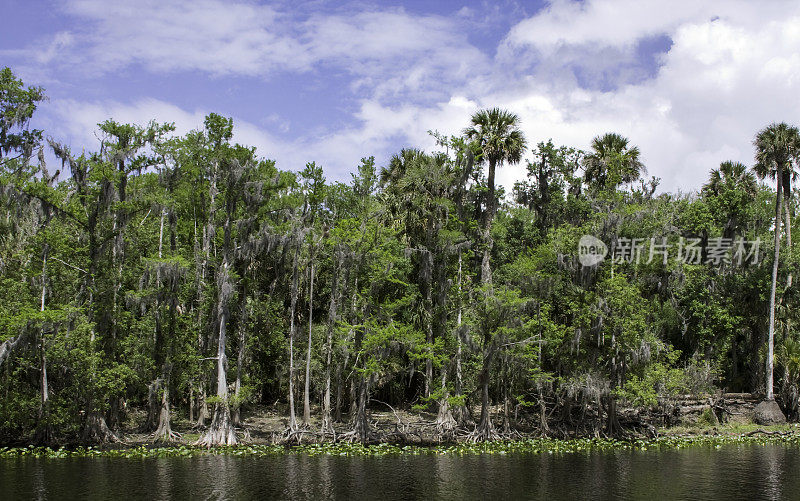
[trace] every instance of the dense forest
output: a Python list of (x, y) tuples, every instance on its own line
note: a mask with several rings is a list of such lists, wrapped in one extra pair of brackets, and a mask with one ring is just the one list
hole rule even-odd
[[(156, 440), (171, 440), (178, 417), (196, 425), (203, 445), (236, 444), (247, 413), (260, 406), (275, 406), (287, 414), (287, 437), (312, 427), (321, 437), (344, 425), (349, 432), (336, 438), (364, 441), (372, 437), (371, 409), (378, 407), (428, 411), (438, 432), (478, 441), (502, 437), (523, 426), (547, 433), (554, 422), (611, 435), (620, 431), (619, 406), (651, 410), (675, 395), (751, 391), (776, 400), (790, 419), (799, 419), (800, 343), (797, 284), (793, 280), (800, 254), (792, 243), (800, 153), (800, 132), (784, 122), (754, 132), (752, 166), (725, 160), (709, 167), (708, 182), (697, 192), (663, 193), (656, 178), (648, 176), (638, 148), (618, 133), (600, 134), (586, 151), (523, 135), (514, 112), (498, 109), (478, 110), (461, 131), (435, 132), (436, 150), (402, 149), (384, 165), (364, 157), (347, 183), (327, 181), (321, 165), (279, 166), (263, 152), (233, 142), (234, 121), (216, 114), (207, 115), (202, 129), (176, 136), (172, 124), (99, 123), (95, 150), (77, 152), (29, 124), (45, 92), (22, 82), (6, 67), (0, 77), (0, 442), (114, 441), (134, 409), (143, 417), (139, 426)], [(528, 176), (507, 191), (494, 183), (497, 170), (525, 160)], [(584, 235), (606, 245), (606, 258), (588, 266), (580, 260)]]

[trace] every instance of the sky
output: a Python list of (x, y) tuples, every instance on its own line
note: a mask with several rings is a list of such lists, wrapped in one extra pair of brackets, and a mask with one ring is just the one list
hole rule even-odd
[[(323, 166), (328, 180), (347, 181), (362, 157), (374, 156), (380, 166), (403, 147), (436, 148), (429, 130), (458, 135), (477, 109), (499, 106), (517, 114), (530, 144), (546, 141), (587, 149), (595, 136), (611, 131), (623, 134), (639, 147), (649, 174), (661, 178), (661, 190), (689, 192), (701, 186), (711, 170), (727, 159), (753, 164), (753, 136), (770, 122), (800, 123), (800, 2), (784, 0), (629, 0), (449, 1), (331, 2), (327, 1), (261, 2), (254, 0), (60, 0), (0, 0), (3, 28), (0, 32), (0, 66), (9, 66), (25, 83), (43, 86), (50, 99), (41, 105), (32, 125), (77, 151), (97, 149), (96, 124), (110, 118), (127, 123), (174, 122), (178, 134), (201, 128), (204, 116), (212, 111), (233, 118), (236, 142), (256, 147), (259, 155), (276, 160), (279, 168), (297, 171), (312, 160)], [(525, 163), (500, 169), (497, 181), (508, 188), (526, 175)]]

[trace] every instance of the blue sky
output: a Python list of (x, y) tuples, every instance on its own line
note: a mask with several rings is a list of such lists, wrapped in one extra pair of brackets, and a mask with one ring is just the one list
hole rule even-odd
[[(45, 86), (50, 100), (41, 106), (35, 125), (77, 149), (96, 147), (95, 125), (106, 118), (142, 124), (150, 119), (175, 122), (180, 133), (200, 127), (204, 116), (211, 111), (234, 117), (238, 142), (256, 146), (261, 155), (276, 159), (281, 168), (297, 170), (310, 160), (323, 164), (328, 179), (346, 180), (361, 157), (374, 155), (380, 164), (403, 146), (434, 147), (427, 130), (458, 134), (476, 109), (500, 105), (520, 115), (525, 133), (533, 144), (551, 138), (558, 143), (586, 148), (595, 135), (610, 131), (622, 132), (640, 147), (649, 173), (662, 178), (662, 189), (688, 191), (701, 185), (710, 170), (727, 158), (752, 163), (752, 136), (771, 121), (800, 121), (800, 3), (795, 1), (691, 0), (607, 0), (394, 2), (278, 2), (194, 0), (106, 2), (101, 0), (27, 1), (0, 0), (5, 29), (0, 32), (0, 65), (10, 65), (27, 83)], [(525, 175), (524, 165), (503, 168), (498, 180), (507, 186)]]

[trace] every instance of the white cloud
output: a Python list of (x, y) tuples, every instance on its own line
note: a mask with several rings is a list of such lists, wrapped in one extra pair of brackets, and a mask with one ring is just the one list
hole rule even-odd
[[(172, 104), (154, 99), (144, 99), (131, 103), (122, 103), (114, 101), (90, 102), (71, 100), (59, 100), (42, 106), (43, 124), (51, 134), (77, 152), (81, 150), (95, 151), (99, 145), (97, 134), (98, 124), (112, 117), (117, 122), (143, 125), (154, 119), (157, 123), (175, 123), (175, 135), (182, 135), (192, 130), (202, 129), (205, 118), (210, 110), (197, 109), (193, 111), (184, 110)], [(294, 145), (283, 143), (258, 127), (245, 121), (234, 120), (235, 141), (258, 148), (259, 154), (272, 158), (271, 152), (281, 152), (292, 151)]]
[(147, 124), (151, 119), (160, 123), (175, 122), (177, 134), (184, 134), (190, 130), (202, 127), (205, 114), (201, 111), (187, 112), (171, 104), (153, 99), (144, 99), (136, 103), (126, 104), (115, 102), (85, 102), (68, 99), (53, 102), (42, 106), (44, 124), (47, 130), (60, 140), (62, 139), (74, 148), (85, 148), (89, 150), (98, 145), (96, 134), (99, 123), (112, 118), (121, 123)]
[(66, 14), (81, 20), (72, 31), (59, 33), (24, 48), (5, 52), (19, 57), (26, 56), (56, 67), (100, 76), (136, 64), (154, 72), (198, 71), (215, 75), (243, 75), (269, 79), (280, 73), (299, 73), (331, 67), (357, 78), (356, 88), (392, 98), (404, 92), (434, 95), (437, 83), (463, 81), (476, 66), (487, 65), (488, 58), (468, 42), (462, 22), (457, 19), (432, 15), (412, 15), (398, 8), (358, 10), (342, 7), (333, 12), (301, 15), (282, 6), (219, 0), (197, 0), (109, 2), (102, 0), (69, 0), (63, 7)]
[(107, 2), (99, 0), (74, 0), (64, 5), (67, 12), (82, 19), (86, 27), (77, 29), (74, 34), (83, 50), (69, 55), (97, 72), (109, 72), (132, 63), (138, 63), (154, 71), (192, 70), (197, 69), (220, 74), (232, 73), (249, 75), (264, 74), (279, 65), (293, 69), (301, 69), (307, 66), (308, 58), (297, 41), (285, 35), (288, 25), (280, 14), (270, 7), (246, 3), (231, 3), (212, 0), (161, 2), (154, 0), (143, 0), (132, 2)]
[[(800, 111), (800, 5), (786, 1), (759, 3), (734, 0), (656, 2), (636, 0), (557, 1), (511, 28), (492, 61), (468, 42), (459, 20), (475, 15), (470, 10), (452, 18), (413, 15), (399, 9), (342, 11), (299, 18), (272, 7), (243, 3), (228, 5), (216, 0), (169, 3), (139, 2), (136, 8), (102, 3), (98, 0), (73, 0), (70, 12), (90, 20), (91, 30), (59, 35), (59, 41), (39, 47), (45, 61), (61, 61), (65, 54), (99, 61), (96, 66), (107, 69), (138, 63), (152, 71), (202, 70), (207, 72), (267, 76), (276, 71), (300, 72), (331, 68), (346, 72), (357, 104), (349, 126), (285, 140), (249, 122), (236, 120), (237, 140), (257, 146), (262, 154), (277, 159), (282, 168), (298, 169), (313, 159), (328, 168), (329, 178), (346, 179), (362, 156), (375, 155), (380, 162), (401, 146), (434, 147), (428, 129), (455, 135), (468, 123), (470, 114), (480, 107), (501, 106), (518, 113), (531, 144), (553, 137), (556, 142), (586, 148), (594, 136), (611, 130), (625, 134), (639, 147), (651, 174), (664, 178), (663, 189), (696, 189), (719, 162), (729, 159), (752, 163), (752, 136), (771, 121), (796, 121)], [(162, 101), (138, 99), (131, 103), (54, 102), (54, 126), (75, 137), (94, 129), (95, 123), (111, 116), (120, 121), (144, 122), (151, 118), (178, 122), (185, 130), (200, 127), (206, 111), (186, 111)], [(672, 45), (657, 59), (656, 69), (636, 59), (637, 43), (658, 36), (668, 37)], [(610, 71), (618, 77), (608, 89), (580, 87), (573, 68), (587, 69), (589, 77)], [(523, 165), (503, 168), (498, 180), (508, 187), (526, 173)], [(262, 123), (278, 132), (279, 120), (268, 117)]]
[(577, 2), (572, 0), (555, 0), (536, 15), (520, 22), (511, 29), (504, 42), (511, 46), (532, 46), (543, 52), (551, 52), (562, 46), (595, 44), (607, 47), (628, 48), (638, 39), (659, 34), (665, 33), (683, 20), (690, 19), (698, 13), (700, 2), (652, 2), (637, 0), (622, 0)]
[[(758, 130), (773, 121), (796, 121), (800, 113), (800, 104), (795, 97), (800, 89), (800, 5), (793, 2), (695, 2), (691, 1), (655, 2), (624, 0), (574, 2), (557, 0), (549, 8), (514, 26), (500, 48), (500, 60), (512, 54), (539, 58), (539, 67), (535, 69), (536, 82), (521, 92), (522, 96), (497, 92), (488, 99), (520, 113), (528, 136), (537, 139), (553, 136), (557, 141), (587, 147), (592, 136), (612, 130), (627, 134), (640, 148), (651, 173), (663, 178), (664, 189), (697, 188), (707, 177), (709, 170), (728, 158), (752, 164), (752, 138)], [(622, 84), (606, 92), (578, 90), (574, 81), (556, 78), (556, 85), (548, 84), (547, 75), (559, 75), (561, 65), (618, 64), (617, 60), (587, 61), (608, 49), (633, 57), (631, 49), (641, 39), (658, 35), (670, 36), (673, 44), (660, 60), (661, 65), (653, 78)], [(500, 179), (507, 182), (524, 173), (522, 167), (505, 172)], [(554, 111), (548, 115), (546, 107), (532, 108), (529, 104), (547, 99)], [(547, 55), (571, 53), (575, 58), (560, 61)]]
[(539, 13), (516, 24), (509, 32), (505, 39), (505, 44), (511, 46), (532, 46), (543, 52), (551, 51), (564, 46), (593, 46), (628, 48), (638, 40), (662, 34), (670, 34), (686, 23), (707, 22), (717, 19), (749, 27), (760, 26), (764, 19), (781, 19), (787, 11), (796, 9), (796, 3), (789, 0), (777, 0), (769, 2), (755, 2), (744, 0), (673, 0), (666, 2), (655, 0), (553, 0)]
[[(329, 179), (346, 180), (361, 158), (374, 153), (379, 159), (388, 157), (389, 136), (398, 133), (399, 129), (379, 126), (382, 120), (379, 113), (366, 104), (360, 113), (365, 125), (355, 128), (341, 130), (323, 137), (299, 138), (289, 141), (283, 140), (253, 123), (234, 117), (234, 141), (244, 145), (257, 147), (257, 155), (275, 160), (281, 169), (299, 171), (308, 161), (316, 161), (324, 166)], [(84, 150), (88, 152), (95, 151), (99, 146), (97, 132), (99, 123), (111, 118), (120, 123), (146, 124), (151, 120), (161, 123), (175, 123), (175, 134), (182, 135), (192, 130), (202, 129), (205, 116), (212, 110), (199, 109), (188, 111), (169, 103), (154, 99), (142, 99), (132, 103), (123, 103), (115, 101), (102, 101), (86, 102), (67, 99), (54, 101), (42, 106), (38, 127), (43, 127), (59, 141), (67, 145), (76, 153)]]

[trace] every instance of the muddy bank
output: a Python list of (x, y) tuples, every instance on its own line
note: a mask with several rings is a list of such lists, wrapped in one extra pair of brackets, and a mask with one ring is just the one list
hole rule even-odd
[[(758, 422), (756, 409), (761, 400), (758, 395), (743, 393), (727, 393), (710, 396), (679, 396), (650, 409), (618, 408), (618, 417), (622, 429), (614, 434), (607, 433), (602, 408), (590, 405), (572, 408), (568, 414), (557, 408), (548, 409), (544, 420), (539, 413), (517, 413), (508, 421), (501, 405), (492, 409), (497, 439), (505, 441), (544, 439), (574, 440), (579, 439), (604, 439), (645, 440), (668, 436), (732, 436), (748, 433), (770, 436), (794, 435), (797, 425), (767, 426)], [(243, 445), (273, 445), (284, 446), (326, 443), (345, 443), (386, 444), (421, 447), (472, 442), (476, 423), (468, 418), (459, 427), (447, 428), (437, 425), (437, 414), (427, 411), (398, 409), (375, 403), (368, 412), (369, 433), (366, 438), (353, 434), (353, 424), (346, 420), (333, 423), (332, 428), (323, 433), (321, 420), (313, 415), (308, 424), (299, 423), (296, 430), (290, 431), (287, 410), (280, 405), (250, 408), (243, 415), (244, 419), (236, 431), (238, 439)], [(98, 444), (74, 440), (58, 440), (50, 446), (73, 448), (93, 445), (102, 449), (127, 449), (133, 447), (151, 448), (164, 445), (192, 446), (204, 431), (185, 419), (173, 419), (174, 440), (167, 443), (155, 440), (154, 436), (136, 428), (136, 423), (142, 422), (142, 411), (133, 410), (128, 414), (127, 425), (116, 431), (121, 440), (113, 443)], [(4, 440), (0, 445), (8, 447), (27, 447), (33, 440)]]

